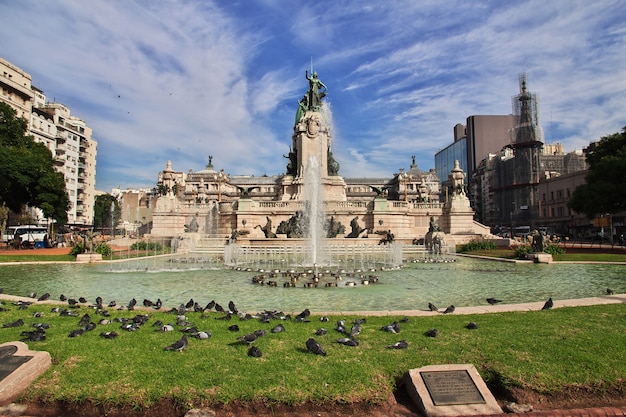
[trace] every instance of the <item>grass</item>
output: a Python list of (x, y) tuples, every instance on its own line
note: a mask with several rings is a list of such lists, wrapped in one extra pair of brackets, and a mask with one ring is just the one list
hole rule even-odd
[[(553, 255), (553, 260), (557, 262), (562, 261), (575, 262), (573, 261), (586, 262), (626, 262), (626, 251), (623, 253), (604, 253), (596, 251), (585, 253), (574, 252), (568, 253), (566, 248), (566, 253)], [(497, 258), (516, 259), (515, 250), (506, 248), (508, 249), (480, 250), (475, 250), (462, 253), (465, 254)]]
[[(167, 312), (110, 310), (111, 319), (149, 313), (150, 320), (137, 331), (129, 332), (120, 329), (119, 323), (101, 325), (79, 337), (68, 338), (69, 332), (78, 327), (80, 316), (88, 312), (95, 323), (101, 319), (93, 309), (84, 306), (77, 310), (79, 317), (62, 317), (50, 311), (51, 305), (40, 304), (21, 310), (7, 302), (6, 311), (0, 312), (0, 325), (22, 318), (26, 324), (17, 328), (0, 328), (0, 342), (20, 340), (22, 331), (32, 329), (32, 323), (44, 321), (51, 325), (44, 342), (28, 342), (30, 349), (50, 351), (54, 365), (24, 394), (27, 400), (80, 402), (87, 399), (99, 403), (119, 404), (146, 407), (166, 397), (188, 407), (251, 400), (294, 405), (309, 402), (384, 402), (395, 389), (397, 379), (410, 369), (432, 364), (473, 363), (489, 383), (516, 386), (543, 392), (556, 392), (568, 386), (587, 386), (626, 389), (626, 346), (624, 342), (626, 323), (623, 304), (558, 309), (546, 311), (499, 313), (480, 315), (440, 315), (413, 317), (402, 324), (400, 334), (386, 333), (379, 328), (403, 317), (368, 317), (359, 338), (359, 347), (348, 347), (335, 342), (341, 335), (334, 329), (337, 319), (345, 319), (350, 324), (357, 316), (334, 316), (325, 324), (312, 315), (309, 323), (273, 320), (265, 324), (257, 320), (216, 320), (222, 313), (187, 313), (188, 319), (200, 329), (213, 333), (209, 340), (190, 339), (188, 347), (181, 353), (162, 350), (181, 336), (181, 331), (163, 333), (155, 331), (153, 322), (176, 323), (176, 316)], [(254, 343), (264, 353), (260, 359), (247, 356), (248, 347), (236, 339), (257, 329), (269, 331)], [(305, 349), (305, 340), (315, 337), (326, 351), (328, 356), (313, 355)], [(408, 350), (393, 350), (385, 347), (401, 339), (409, 341)], [(111, 340), (100, 337), (100, 331), (118, 331), (119, 337)], [(278, 323), (284, 324), (286, 331), (282, 334), (269, 332)], [(439, 336), (434, 339), (423, 334), (431, 328), (439, 329)], [(320, 327), (328, 328), (328, 334), (316, 337), (313, 332)], [(470, 320), (478, 323), (478, 330), (469, 330), (464, 327)], [(232, 324), (240, 325), (240, 332), (232, 332), (227, 329)], [(32, 318), (34, 311), (44, 311), (44, 318)]]
[(76, 257), (71, 255), (42, 255), (34, 253), (27, 253), (18, 255), (8, 254), (2, 254), (0, 251), (0, 263), (5, 262), (72, 262), (76, 260)]

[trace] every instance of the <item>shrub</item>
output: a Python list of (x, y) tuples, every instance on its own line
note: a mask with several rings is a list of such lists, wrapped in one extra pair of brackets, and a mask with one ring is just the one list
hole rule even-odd
[(531, 246), (527, 245), (519, 245), (515, 250), (515, 256), (519, 259), (525, 259), (529, 253), (533, 252), (533, 250)]
[(490, 241), (485, 241), (476, 239), (472, 239), (471, 241), (467, 243), (460, 246), (459, 252), (468, 252), (482, 250), (495, 250), (499, 248), (494, 242)]
[(564, 248), (560, 246), (552, 244), (549, 244), (544, 250), (544, 252), (554, 255), (564, 254), (566, 252)]
[(133, 250), (142, 250), (140, 251), (151, 250), (162, 251), (162, 248), (163, 249), (161, 244), (157, 242), (152, 242), (140, 241), (132, 244), (130, 249)]
[(105, 242), (101, 242), (96, 246), (95, 251), (96, 253), (100, 254), (104, 257), (110, 257), (112, 254), (112, 250), (110, 246), (106, 243)]
[(71, 250), (69, 255), (76, 256), (79, 254), (85, 253), (86, 250), (84, 242), (78, 242)]

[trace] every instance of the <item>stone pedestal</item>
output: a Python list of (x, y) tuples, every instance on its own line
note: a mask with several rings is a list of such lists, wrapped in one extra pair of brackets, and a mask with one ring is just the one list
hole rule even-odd
[(85, 253), (81, 254), (78, 254), (76, 258), (76, 262), (83, 263), (85, 263), (98, 262), (103, 260), (102, 254), (94, 253)]
[(528, 257), (533, 260), (534, 263), (551, 263), (553, 262), (553, 258), (551, 254), (546, 253), (542, 252), (536, 252), (528, 254)]
[(441, 416), (480, 415), (503, 414), (502, 410), (473, 365), (469, 364), (457, 364), (453, 365), (435, 365), (409, 370), (407, 377), (407, 388), (409, 395), (426, 417)]

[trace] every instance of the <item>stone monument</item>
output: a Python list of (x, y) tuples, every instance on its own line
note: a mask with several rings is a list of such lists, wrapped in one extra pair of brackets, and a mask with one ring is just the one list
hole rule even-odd
[(4, 404), (16, 400), (23, 391), (51, 365), (51, 358), (49, 353), (44, 351), (31, 351), (25, 343), (17, 341), (0, 344), (0, 404)]
[(410, 370), (407, 375), (407, 387), (409, 395), (422, 412), (428, 417), (439, 416), (454, 416), (502, 414), (502, 410), (473, 365), (469, 364), (460, 364), (456, 365), (432, 365)]

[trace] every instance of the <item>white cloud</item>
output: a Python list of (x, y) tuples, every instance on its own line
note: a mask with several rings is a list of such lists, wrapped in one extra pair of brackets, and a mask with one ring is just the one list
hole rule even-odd
[(44, 2), (5, 2), (0, 20), (0, 37), (7, 40), (0, 55), (33, 75), (33, 83), (87, 121), (99, 143), (97, 187), (152, 185), (169, 158), (177, 170), (201, 169), (211, 153), (215, 165), (233, 174), (278, 174), (284, 170), (296, 103), (307, 88), (304, 72), (312, 58), (322, 80), (328, 85), (335, 127), (334, 153), (344, 176), (389, 175), (410, 164), (410, 155), (415, 154), (421, 170), (433, 167), (433, 153), (451, 143), (453, 126), (473, 114), (510, 114), (510, 98), (518, 92), (517, 75), (527, 71), (531, 90), (539, 95), (546, 139), (563, 142), (567, 150), (579, 149), (603, 135), (616, 132), (625, 124), (626, 95), (625, 12), (619, 1), (523, 1), (515, 3), (449, 2), (360, 1), (358, 6), (329, 0), (305, 4), (270, 0), (233, 3), (196, 1), (74, 2), (67, 0)]

